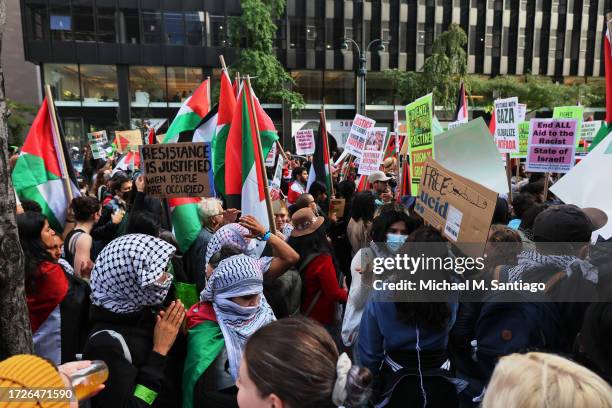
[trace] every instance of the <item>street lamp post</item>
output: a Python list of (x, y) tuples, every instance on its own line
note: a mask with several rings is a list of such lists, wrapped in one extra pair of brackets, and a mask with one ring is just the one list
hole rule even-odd
[(357, 48), (359, 64), (358, 68), (356, 72), (357, 78), (357, 113), (365, 116), (366, 96), (366, 86), (367, 64), (366, 54), (370, 49), (373, 44), (380, 42), (377, 51), (381, 52), (385, 50), (383, 39), (375, 39), (370, 42), (363, 53), (358, 44), (352, 38), (344, 38), (341, 48), (344, 50), (348, 50), (348, 42), (351, 42)]

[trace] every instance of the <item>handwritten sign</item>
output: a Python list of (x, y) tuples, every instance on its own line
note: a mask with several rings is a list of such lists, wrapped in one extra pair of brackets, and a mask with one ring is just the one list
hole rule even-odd
[(577, 123), (576, 119), (531, 119), (530, 124), (527, 164), (526, 170), (529, 172), (549, 172), (566, 173), (574, 166), (576, 130)]
[(367, 130), (367, 138), (360, 162), (359, 163), (358, 174), (369, 175), (379, 170), (384, 155), (383, 146), (387, 132), (387, 128), (378, 127), (374, 127)]
[(353, 155), (358, 158), (360, 158), (364, 149), (367, 137), (367, 130), (375, 125), (375, 120), (366, 117), (358, 114), (354, 117), (349, 135), (345, 145), (345, 152)]
[(525, 121), (526, 113), (527, 109), (527, 105), (526, 104), (518, 103), (517, 106), (517, 116), (516, 120), (519, 124)]
[(494, 138), (497, 146), (500, 153), (517, 153), (519, 150), (519, 145), (518, 130), (517, 126), (518, 122), (517, 118), (518, 114), (517, 110), (518, 100), (517, 96), (512, 98), (502, 99), (498, 99), (494, 101), (495, 111), (496, 126)]
[(139, 146), (143, 144), (142, 137), (142, 133), (139, 129), (133, 130), (115, 131), (115, 137), (118, 142), (117, 146), (117, 150), (122, 153), (126, 152), (129, 146)]
[(511, 153), (510, 158), (526, 158), (527, 156), (528, 145), (529, 135), (529, 129), (530, 123), (528, 121), (522, 122), (518, 124), (519, 137), (519, 153)]
[(202, 197), (211, 195), (211, 190), (213, 173), (212, 168), (210, 143), (198, 142), (196, 143), (180, 143), (145, 145), (141, 146), (141, 156), (146, 183), (146, 195), (162, 198)]
[(466, 254), (475, 257), (481, 256), (484, 252), (489, 230), (497, 200), (497, 193), (479, 184), (464, 178), (459, 175), (448, 170), (430, 157), (424, 163), (420, 186), (414, 209), (429, 224), (438, 230)]
[(433, 123), (433, 95), (430, 93), (414, 101), (406, 106), (406, 117), (408, 148), (410, 156), (411, 194), (417, 196), (423, 164), (427, 157), (433, 156), (433, 136), (432, 131)]
[(273, 189), (280, 190), (281, 186), (281, 179), (285, 160), (284, 159), (282, 155), (279, 155), (273, 178), (269, 186)]
[(275, 142), (272, 146), (265, 159), (265, 166), (268, 167), (273, 167), (274, 165), (275, 160), (276, 156), (276, 144)]
[(598, 120), (599, 121), (586, 121), (582, 122), (580, 137), (587, 141), (592, 141), (595, 136), (601, 127), (602, 121)]
[(297, 131), (295, 135), (296, 155), (310, 155), (314, 154), (315, 148), (314, 134), (312, 129), (303, 129)]

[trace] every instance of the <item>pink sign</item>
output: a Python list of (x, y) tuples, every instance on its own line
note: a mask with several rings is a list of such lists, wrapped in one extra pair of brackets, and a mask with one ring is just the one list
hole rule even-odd
[(530, 122), (530, 128), (528, 148), (527, 165), (526, 170), (529, 172), (542, 172), (565, 173), (569, 171), (574, 166), (575, 152), (576, 124), (576, 119), (532, 119)]

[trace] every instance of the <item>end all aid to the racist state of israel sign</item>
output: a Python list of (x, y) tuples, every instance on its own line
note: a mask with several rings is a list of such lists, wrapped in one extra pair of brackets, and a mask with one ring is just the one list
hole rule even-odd
[(526, 171), (531, 172), (545, 172), (566, 173), (574, 166), (575, 156), (575, 144), (577, 121), (576, 119), (532, 119), (530, 122), (530, 129), (527, 160)]

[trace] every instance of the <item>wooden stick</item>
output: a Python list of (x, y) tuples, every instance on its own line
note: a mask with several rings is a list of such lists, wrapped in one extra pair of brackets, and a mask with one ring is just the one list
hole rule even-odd
[(61, 175), (65, 185), (65, 189), (69, 203), (72, 202), (73, 194), (68, 173), (68, 167), (64, 153), (63, 146), (60, 133), (52, 94), (50, 85), (45, 85), (45, 94), (47, 98), (48, 107), (52, 120), (52, 133), (55, 140), (55, 145), (60, 157), (61, 164), (65, 168)]
[(223, 55), (219, 55), (219, 59), (223, 70), (227, 72), (227, 67), (225, 62), (224, 57)]
[(278, 139), (277, 138), (276, 143), (277, 147), (283, 157), (285, 161), (287, 161), (289, 160), (283, 148)]
[(547, 199), (549, 187), (549, 173), (547, 172), (545, 173), (544, 188), (544, 201), (548, 200)]
[(512, 186), (511, 177), (512, 179), (511, 162), (510, 153), (506, 153), (506, 168), (507, 180), (509, 189), (508, 198), (509, 202), (512, 202)]
[(275, 220), (272, 208), (268, 182), (265, 170), (265, 160), (263, 156), (263, 151), (260, 134), (258, 126), (257, 115), (255, 109), (254, 98), (249, 76), (246, 77), (248, 90), (250, 94), (249, 100), (256, 130), (257, 140), (259, 153), (259, 157), (254, 160), (260, 160), (264, 185), (265, 198), (269, 221), (269, 229), (272, 234), (276, 234)]
[(518, 158), (517, 161), (517, 165), (515, 174), (517, 183), (520, 176), (520, 158)]
[(207, 97), (209, 105), (209, 108), (211, 103), (212, 105), (211, 96), (211, 89), (210, 80), (210, 76), (208, 76), (206, 77), (207, 85)]

